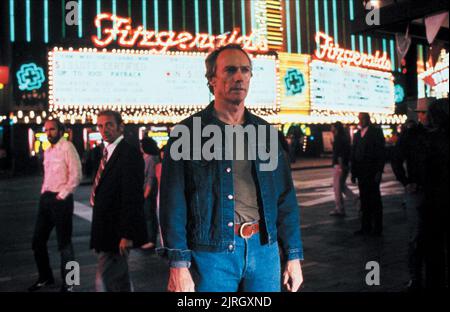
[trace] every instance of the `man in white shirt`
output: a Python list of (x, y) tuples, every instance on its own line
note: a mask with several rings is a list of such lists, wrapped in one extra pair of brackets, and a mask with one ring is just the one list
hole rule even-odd
[(41, 190), (41, 195), (39, 203), (39, 209), (35, 227), (32, 246), (36, 263), (39, 271), (39, 279), (27, 290), (36, 291), (43, 287), (54, 283), (54, 277), (50, 266), (47, 245), (50, 234), (53, 228), (56, 228), (56, 233), (58, 246), (61, 256), (61, 275), (62, 281), (61, 292), (72, 291), (72, 287), (66, 284), (66, 275), (68, 271), (65, 268), (67, 262), (74, 260), (74, 254), (71, 240), (72, 232), (72, 218), (74, 206), (73, 194), (76, 188), (79, 184), (82, 176), (80, 158), (75, 148), (72, 143), (63, 138), (64, 130), (64, 126), (57, 120), (47, 120), (44, 125), (47, 138), (51, 145), (44, 153), (44, 179)]

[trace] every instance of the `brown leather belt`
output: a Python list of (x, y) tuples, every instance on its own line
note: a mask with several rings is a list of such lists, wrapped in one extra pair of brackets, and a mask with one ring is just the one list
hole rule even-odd
[(235, 230), (235, 234), (243, 238), (249, 238), (253, 235), (259, 232), (259, 223), (247, 222), (245, 223), (239, 224), (235, 224), (234, 228)]

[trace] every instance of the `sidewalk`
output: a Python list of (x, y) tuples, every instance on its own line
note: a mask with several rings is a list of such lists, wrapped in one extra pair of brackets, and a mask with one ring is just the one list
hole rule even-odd
[[(308, 292), (365, 292), (384, 291), (395, 292), (403, 290), (408, 279), (407, 262), (407, 245), (408, 237), (405, 212), (401, 204), (403, 197), (393, 191), (397, 184), (391, 172), (386, 172), (383, 201), (384, 209), (384, 230), (383, 237), (357, 237), (352, 234), (360, 225), (358, 213), (354, 206), (348, 202), (347, 218), (334, 218), (327, 215), (334, 206), (332, 199), (325, 201), (321, 199), (333, 196), (331, 186), (331, 168), (314, 170), (294, 171), (293, 177), (300, 206), (302, 237), (305, 256), (303, 267), (305, 281), (303, 291)], [(37, 277), (31, 244), (36, 216), (42, 177), (32, 176), (0, 180), (0, 241), (2, 248), (0, 255), (0, 291), (24, 291)], [(153, 252), (133, 251), (130, 256), (130, 269), (136, 291), (166, 291), (168, 276), (168, 263)], [(73, 241), (76, 257), (81, 269), (81, 285), (76, 287), (77, 292), (93, 292), (97, 260), (95, 254), (89, 248), (91, 222), (76, 214), (73, 219)], [(59, 274), (59, 255), (54, 231), (48, 244), (53, 273), (57, 279), (57, 285), (46, 291), (57, 292), (60, 283)], [(367, 265), (372, 260), (380, 264), (381, 284), (376, 286), (366, 285)], [(82, 204), (88, 207), (91, 185), (83, 185), (78, 188), (74, 196), (77, 205)], [(311, 166), (326, 165), (330, 159), (298, 160), (295, 165), (300, 170)], [(317, 200), (316, 204), (305, 204)]]

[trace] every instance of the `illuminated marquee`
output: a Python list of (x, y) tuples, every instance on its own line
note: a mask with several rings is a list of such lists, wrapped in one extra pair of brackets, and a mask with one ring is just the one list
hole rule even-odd
[(394, 78), (391, 72), (378, 71), (354, 66), (342, 67), (335, 63), (318, 60), (312, 60), (310, 69), (311, 110), (313, 114), (320, 112), (365, 112), (381, 114), (393, 114), (395, 110)]
[[(75, 52), (71, 47), (67, 50), (57, 47), (48, 53), (49, 85), (49, 110), (53, 117), (63, 121), (68, 119), (71, 123), (95, 121), (98, 110), (113, 109), (121, 111), (125, 122), (146, 123), (176, 123), (205, 107), (212, 100), (204, 75), (204, 60), (207, 53), (199, 52), (184, 52), (176, 51), (161, 53), (155, 51), (126, 49), (109, 51), (105, 49), (100, 52), (95, 49), (80, 48)], [(265, 55), (252, 56), (253, 76), (246, 104), (250, 110), (260, 115), (269, 114), (276, 111), (279, 106), (278, 64), (275, 56)]]
[(387, 54), (385, 51), (380, 57), (380, 51), (376, 51), (375, 55), (370, 55), (365, 53), (361, 53), (357, 51), (349, 50), (339, 47), (339, 44), (333, 42), (333, 38), (321, 32), (317, 32), (315, 38), (316, 42), (320, 45), (320, 50), (315, 50), (315, 55), (318, 59), (331, 61), (344, 66), (354, 66), (387, 71), (391, 71), (391, 61), (387, 58)]
[[(243, 35), (239, 36), (239, 29), (234, 29), (231, 33), (227, 33), (215, 36), (203, 33), (199, 33), (195, 35), (188, 32), (183, 32), (177, 33), (173, 31), (166, 31), (156, 32), (153, 30), (145, 30), (142, 25), (132, 30), (131, 22), (131, 18), (125, 18), (107, 13), (96, 15), (95, 22), (96, 28), (103, 28), (103, 32), (104, 38), (98, 38), (96, 35), (92, 36), (92, 40), (97, 47), (103, 48), (111, 44), (117, 37), (117, 43), (123, 47), (129, 47), (148, 48), (157, 51), (164, 52), (172, 48), (176, 48), (183, 51), (195, 49), (200, 51), (205, 50), (212, 50), (221, 46), (233, 43), (238, 44), (242, 44), (244, 50), (248, 52), (268, 52), (268, 46), (266, 40), (260, 40), (254, 43), (253, 34), (247, 36)], [(105, 22), (110, 22), (113, 27), (103, 27)]]

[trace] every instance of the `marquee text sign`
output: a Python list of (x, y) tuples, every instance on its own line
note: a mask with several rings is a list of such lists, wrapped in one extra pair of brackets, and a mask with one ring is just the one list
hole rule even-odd
[(317, 32), (315, 38), (320, 48), (315, 51), (315, 57), (318, 59), (331, 61), (340, 65), (361, 67), (378, 70), (391, 71), (391, 62), (387, 57), (386, 51), (380, 56), (380, 51), (376, 51), (375, 55), (372, 55), (352, 50), (348, 50), (340, 47), (339, 44), (335, 43), (333, 38), (321, 32)]
[(167, 51), (172, 48), (184, 51), (194, 50), (199, 51), (212, 50), (218, 47), (233, 43), (242, 45), (244, 50), (248, 52), (268, 52), (267, 40), (253, 40), (257, 37), (252, 34), (248, 36), (243, 35), (239, 36), (239, 29), (235, 29), (231, 32), (218, 35), (212, 35), (204, 33), (199, 33), (194, 35), (186, 31), (182, 32), (166, 31), (155, 32), (154, 30), (147, 30), (142, 26), (132, 29), (131, 22), (131, 18), (120, 17), (109, 13), (103, 13), (96, 16), (95, 21), (95, 26), (102, 29), (102, 34), (101, 39), (94, 34), (91, 39), (96, 46), (102, 48), (106, 47), (117, 40), (118, 45), (128, 48), (140, 48), (151, 49), (163, 52)]

